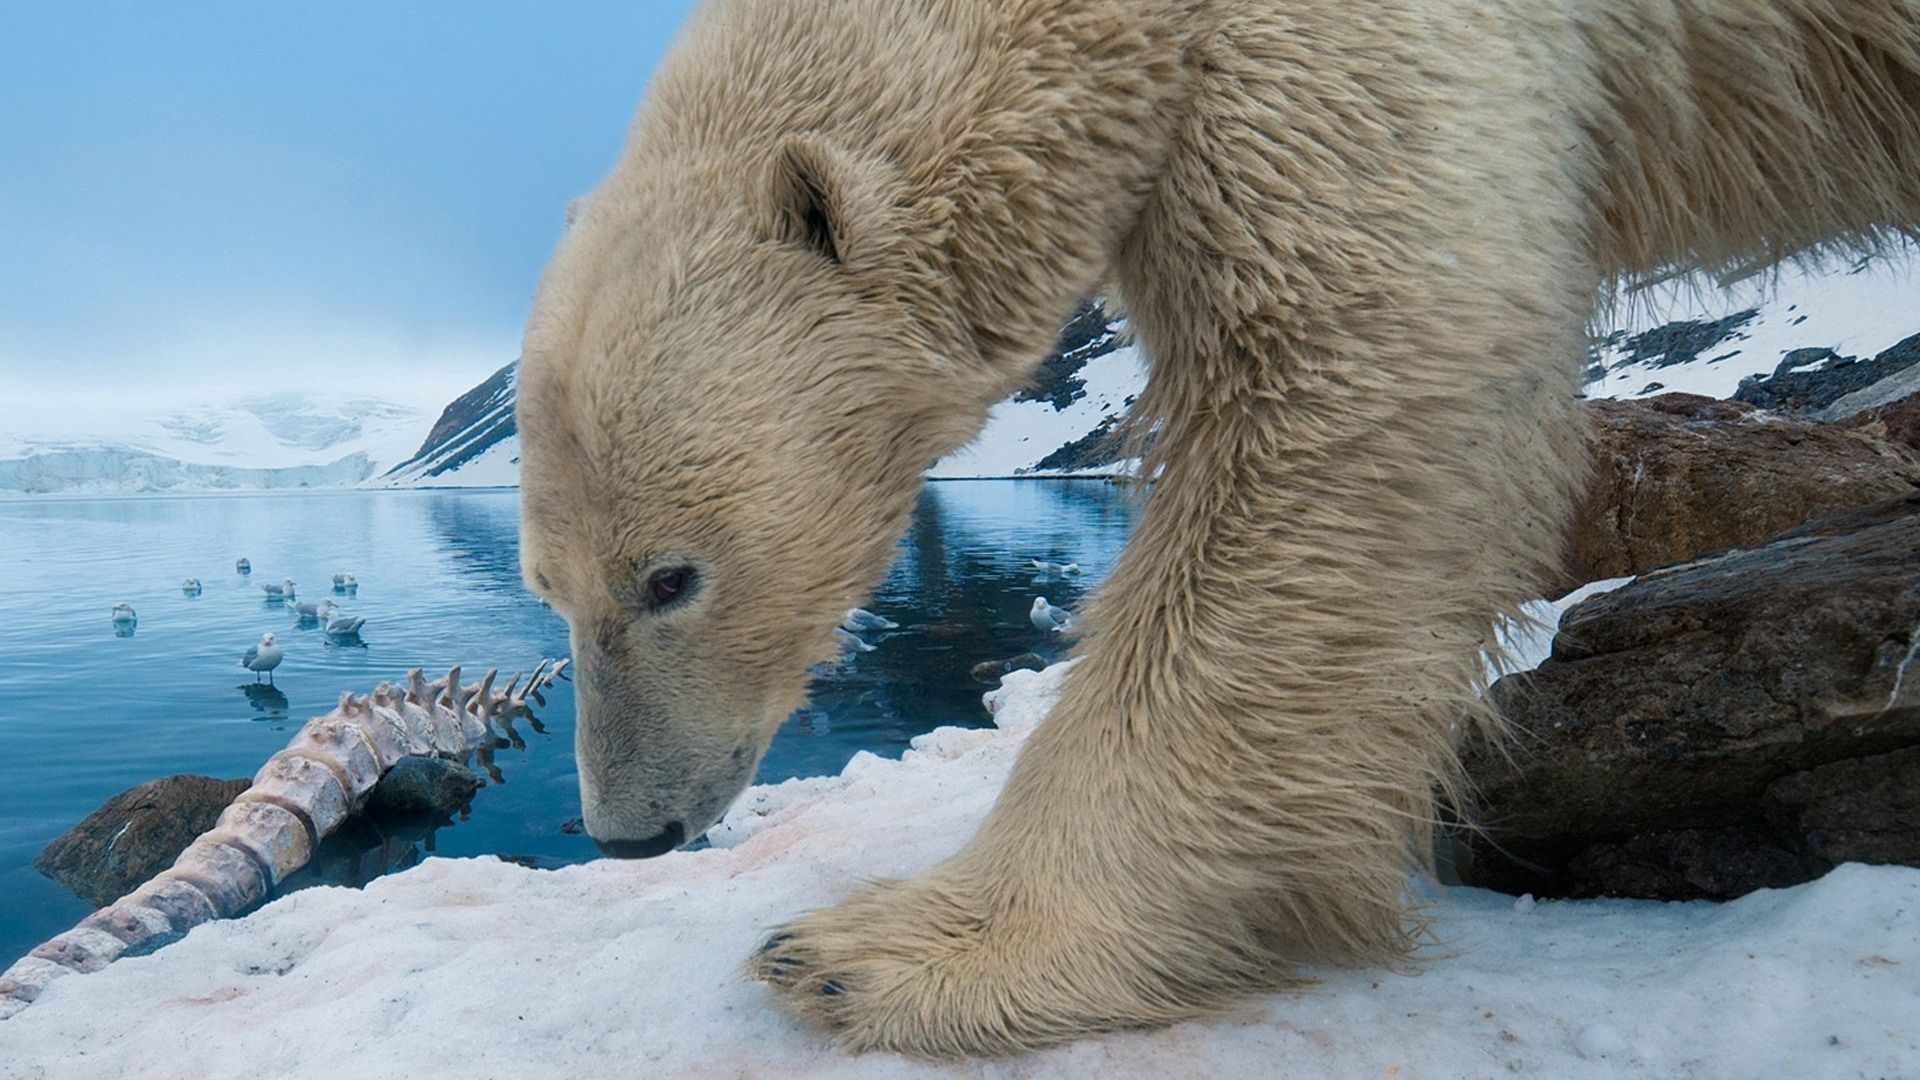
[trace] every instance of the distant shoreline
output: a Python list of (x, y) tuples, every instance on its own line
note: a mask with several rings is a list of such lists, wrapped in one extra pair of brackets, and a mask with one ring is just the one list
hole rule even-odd
[[(112, 501), (217, 498), (255, 498), (427, 493), (472, 492), (518, 492), (519, 485), (420, 485), (403, 487), (331, 487), (233, 490), (201, 489), (143, 492), (50, 492), (46, 493), (0, 492), (0, 503)], [(1074, 472), (1000, 476), (950, 476), (925, 478), (926, 483), (1002, 482), (1010, 481), (1100, 481), (1125, 485), (1137, 482), (1132, 475), (1109, 472)]]

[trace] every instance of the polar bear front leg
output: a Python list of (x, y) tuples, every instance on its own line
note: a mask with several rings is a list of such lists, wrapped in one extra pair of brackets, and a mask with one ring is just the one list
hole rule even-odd
[[(1405, 956), (1418, 934), (1405, 903), (1409, 872), (1426, 864), (1438, 800), (1456, 777), (1455, 740), (1481, 715), (1476, 694), (1496, 618), (1532, 596), (1561, 553), (1563, 520), (1585, 467), (1575, 399), (1589, 305), (1600, 284), (1581, 183), (1580, 127), (1529, 81), (1560, 77), (1550, 58), (1491, 56), (1474, 22), (1421, 22), (1420, 34), (1456, 35), (1433, 49), (1417, 35), (1380, 35), (1341, 3), (1310, 1), (1324, 32), (1360, 34), (1351, 48), (1325, 47), (1254, 22), (1221, 34), (1197, 60), (1196, 103), (1166, 173), (1119, 259), (1119, 282), (1154, 375), (1136, 408), (1154, 429), (1148, 506), (1119, 565), (1085, 613), (1085, 658), (1026, 747), (1000, 800), (968, 847), (914, 880), (877, 886), (779, 930), (752, 966), (796, 1012), (830, 1026), (847, 1047), (934, 1056), (1014, 1052), (1101, 1030), (1174, 1021), (1218, 1006), (1234, 992), (1286, 983), (1299, 963), (1383, 963)], [(1468, 115), (1461, 94), (1498, 104), (1493, 113)], [(1383, 62), (1380, 50), (1405, 46), (1404, 64)]]
[(1176, 732), (1152, 729), (1149, 713), (1127, 714), (1115, 708), (1104, 649), (1098, 647), (1072, 675), (1056, 709), (1030, 739), (1003, 794), (981, 830), (962, 852), (911, 880), (873, 885), (838, 906), (814, 912), (775, 931), (752, 961), (751, 974), (775, 987), (792, 1011), (829, 1029), (848, 1050), (890, 1050), (922, 1057), (1007, 1054), (1104, 1030), (1170, 1022), (1204, 1009), (1235, 988), (1284, 981), (1270, 942), (1233, 900), (1250, 897), (1263, 875), (1252, 866), (1236, 867), (1230, 819), (1253, 808), (1220, 803), (1209, 750), (1190, 769), (1163, 757)]
[[(1265, 415), (1265, 396), (1162, 429), (1162, 475), (1122, 562), (1086, 613), (1086, 657), (1027, 746), (988, 821), (963, 851), (909, 882), (882, 884), (777, 930), (752, 965), (798, 1015), (823, 1023), (851, 1050), (883, 1049), (930, 1057), (1010, 1053), (1105, 1030), (1171, 1022), (1217, 1007), (1234, 992), (1285, 985), (1298, 962), (1391, 962), (1414, 942), (1403, 901), (1408, 871), (1422, 861), (1435, 815), (1434, 788), (1451, 777), (1454, 733), (1473, 710), (1473, 685), (1495, 611), (1525, 593), (1526, 568), (1552, 549), (1551, 511), (1561, 476), (1541, 458), (1539, 480), (1463, 482), (1501, 456), (1544, 451), (1554, 440), (1500, 436), (1494, 401), (1454, 400), (1434, 428), (1384, 402), (1333, 445), (1283, 453), (1282, 413)], [(1567, 423), (1544, 406), (1527, 424)]]

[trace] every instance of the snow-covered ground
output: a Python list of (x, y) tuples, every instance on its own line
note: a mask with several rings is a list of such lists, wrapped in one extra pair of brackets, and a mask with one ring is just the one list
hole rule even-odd
[(194, 490), (237, 490), (352, 486), (412, 454), (432, 420), (427, 410), (366, 397), (304, 393), (282, 393), (148, 411), (107, 405), (78, 414), (12, 410), (0, 421), (0, 494), (115, 494)]
[(159, 953), (57, 981), (35, 1005), (0, 1026), (0, 1077), (406, 1076), (841, 1076), (1552, 1077), (1920, 1077), (1920, 870), (1846, 865), (1818, 881), (1725, 904), (1624, 901), (1535, 902), (1464, 888), (1431, 897), (1436, 943), (1404, 971), (1325, 971), (1311, 988), (1247, 1001), (1222, 1016), (1165, 1030), (1107, 1036), (1013, 1061), (934, 1066), (883, 1055), (848, 1058), (776, 1010), (769, 990), (740, 978), (739, 966), (772, 924), (842, 896), (861, 878), (910, 874), (958, 848), (986, 812), (1024, 737), (1051, 706), (1068, 666), (1013, 673), (992, 696), (996, 729), (941, 729), (920, 738), (901, 761), (860, 754), (841, 775), (753, 789), (715, 832), (715, 848), (636, 863), (604, 861), (547, 873), (492, 860), (434, 860), (361, 889), (315, 888), (284, 898), (239, 921), (203, 926)]

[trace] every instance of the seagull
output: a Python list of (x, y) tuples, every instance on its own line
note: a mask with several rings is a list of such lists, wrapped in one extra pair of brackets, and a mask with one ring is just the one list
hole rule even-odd
[(248, 575), (252, 572), (252, 567), (249, 559), (242, 557), (237, 560), (235, 566), (236, 572), (242, 575)]
[(1029, 559), (1029, 567), (1044, 576), (1052, 576), (1065, 577), (1079, 574), (1081, 569), (1078, 563), (1069, 563), (1059, 564), (1037, 559)]
[(289, 589), (287, 595), (288, 599), (294, 600), (294, 609), (302, 621), (321, 619), (321, 606), (313, 601), (299, 600), (295, 599)]
[(898, 629), (899, 624), (862, 608), (855, 607), (846, 611), (839, 625), (841, 629), (853, 633), (865, 631)]
[(137, 616), (134, 609), (127, 603), (116, 603), (112, 609), (112, 621), (119, 626), (137, 622)]
[(877, 647), (863, 640), (853, 633), (842, 627), (835, 627), (834, 634), (844, 652), (855, 653), (873, 652)]
[(1035, 599), (1029, 613), (1030, 620), (1036, 628), (1049, 633), (1062, 631), (1072, 626), (1072, 615), (1067, 609), (1050, 604), (1043, 595)]
[(202, 594), (203, 588), (201, 581), (197, 578), (189, 577), (184, 580), (181, 587), (184, 594), (188, 596), (197, 596)]
[(353, 573), (337, 573), (333, 575), (332, 584), (334, 593), (350, 593), (357, 594), (358, 583)]
[(333, 601), (329, 600), (321, 604), (319, 616), (322, 622), (324, 634), (335, 637), (345, 637), (357, 634), (364, 624), (365, 617), (341, 613)]
[(267, 672), (269, 684), (273, 683), (272, 671), (281, 663), (284, 654), (282, 648), (276, 644), (275, 635), (269, 632), (263, 634), (258, 644), (247, 649), (240, 661), (240, 665), (256, 674), (256, 683), (260, 672)]
[(263, 584), (262, 588), (269, 603), (278, 603), (295, 599), (296, 591), (295, 583), (290, 579), (285, 579), (281, 585)]

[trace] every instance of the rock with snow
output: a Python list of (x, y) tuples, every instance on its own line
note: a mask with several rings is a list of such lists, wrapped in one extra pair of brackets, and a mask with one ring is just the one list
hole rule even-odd
[(1589, 489), (1572, 520), (1562, 588), (1592, 580), (1632, 574), (1713, 551), (1758, 543), (1802, 522), (1920, 489), (1920, 453), (1860, 426), (1850, 428), (1777, 416), (1738, 402), (1722, 402), (1693, 395), (1669, 394), (1632, 401), (1601, 401), (1588, 404), (1595, 466)]
[(1532, 671), (1501, 679), (1489, 693), (1517, 734), (1508, 747), (1469, 747), (1465, 766), (1481, 804), (1473, 816), (1487, 831), (1465, 837), (1472, 857), (1460, 867), (1463, 880), (1516, 893), (1724, 898), (1807, 880), (1846, 860), (1920, 863), (1920, 772), (1913, 761), (1920, 735), (1920, 492), (1813, 522), (1764, 544), (1658, 570), (1573, 607), (1563, 619), (1549, 659)]
[(497, 370), (493, 375), (446, 406), (416, 451), (376, 481), (378, 487), (476, 487), (513, 486), (518, 484), (519, 447), (514, 408), (517, 361)]
[(1059, 690), (1066, 664), (1039, 673), (1015, 672), (994, 695), (997, 729), (932, 731), (898, 762), (862, 753), (838, 776), (752, 788), (714, 833), (715, 847), (643, 862), (605, 861), (542, 872), (491, 859), (434, 859), (357, 889), (303, 888), (233, 922), (203, 925), (159, 953), (56, 982), (32, 1007), (0, 1025), (0, 1077), (198, 1077), (269, 1072), (280, 1077), (601, 1075), (870, 1077), (986, 1075), (1036, 1078), (1155, 1075), (1364, 1077), (1532, 1075), (1567, 1080), (1637, 1076), (1900, 1076), (1920, 1071), (1920, 870), (1847, 865), (1808, 885), (1752, 895), (1729, 905), (1547, 900), (1523, 911), (1499, 894), (1459, 888), (1426, 900), (1435, 942), (1403, 970), (1324, 970), (1298, 991), (1248, 999), (1219, 1016), (1157, 1030), (1106, 1035), (1007, 1062), (934, 1065), (883, 1054), (849, 1057), (777, 1009), (771, 991), (740, 976), (739, 965), (774, 924), (845, 895), (862, 878), (908, 875), (955, 851), (982, 820), (1022, 742)]
[(182, 774), (143, 783), (112, 797), (90, 815), (49, 844), (34, 861), (35, 868), (93, 904), (103, 906), (125, 895), (168, 866), (196, 837), (212, 827), (222, 811), (249, 784), (249, 780), (225, 780)]
[(1871, 358), (1844, 356), (1829, 348), (1796, 349), (1787, 355), (1771, 375), (1751, 377), (1742, 383), (1732, 398), (1772, 411), (1830, 419), (1843, 417), (1889, 396), (1896, 388), (1911, 385), (1920, 373), (1920, 334), (1915, 334)]
[(1688, 275), (1620, 296), (1599, 322), (1604, 328), (1587, 375), (1586, 395), (1591, 398), (1635, 398), (1663, 392), (1682, 392), (1723, 399), (1733, 397), (1748, 378), (1768, 379), (1793, 357), (1795, 365), (1824, 366), (1816, 357), (1876, 357), (1920, 333), (1920, 277), (1920, 247), (1908, 245), (1864, 259), (1832, 258), (1808, 264), (1788, 264), (1758, 273), (1725, 287), (1703, 274)]

